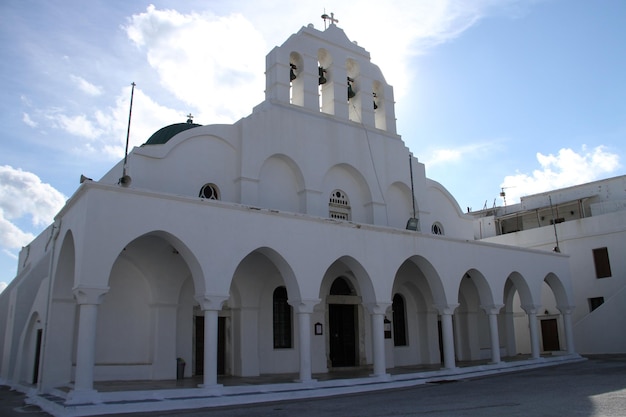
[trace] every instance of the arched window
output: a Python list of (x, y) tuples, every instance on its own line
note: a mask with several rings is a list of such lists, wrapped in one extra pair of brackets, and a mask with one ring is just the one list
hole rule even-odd
[(289, 73), (290, 85), (290, 100), (291, 104), (302, 106), (304, 105), (304, 82), (303, 73), (304, 67), (302, 56), (296, 52), (291, 52), (290, 57), (290, 69)]
[(347, 280), (342, 277), (338, 277), (340, 278), (335, 279), (331, 286), (330, 291), (330, 295), (356, 295), (355, 291)]
[(351, 220), (351, 210), (348, 198), (346, 194), (342, 191), (337, 189), (332, 192), (329, 201), (329, 217), (331, 218), (343, 220)]
[(403, 297), (399, 294), (395, 294), (393, 298), (392, 306), (393, 318), (393, 330), (394, 346), (407, 346), (406, 329), (406, 312), (405, 305)]
[(439, 235), (444, 235), (444, 232), (443, 227), (440, 222), (436, 222), (431, 226), (431, 230), (432, 234)]
[(273, 344), (275, 349), (292, 348), (292, 309), (287, 301), (288, 299), (286, 287), (277, 287), (273, 293)]
[(209, 183), (204, 185), (201, 189), (199, 193), (199, 197), (202, 198), (216, 200), (220, 200), (219, 190), (217, 186), (215, 184)]

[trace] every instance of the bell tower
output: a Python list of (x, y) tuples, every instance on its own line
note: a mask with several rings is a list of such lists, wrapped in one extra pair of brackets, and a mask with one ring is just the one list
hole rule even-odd
[(393, 88), (387, 84), (379, 67), (371, 63), (369, 52), (348, 39), (343, 30), (335, 24), (339, 21), (325, 14), (321, 18), (331, 23), (322, 31), (315, 29), (312, 24), (301, 28), (299, 32), (291, 36), (280, 46), (274, 48), (266, 57), (266, 84), (265, 97), (267, 102), (285, 105), (299, 106), (310, 111), (318, 112), (396, 134), (396, 125), (394, 105)]

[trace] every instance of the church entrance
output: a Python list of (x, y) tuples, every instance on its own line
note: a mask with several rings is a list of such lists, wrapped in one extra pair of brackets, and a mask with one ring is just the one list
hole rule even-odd
[[(195, 358), (194, 375), (198, 376), (204, 374), (204, 345), (205, 341), (204, 336), (204, 316), (195, 316), (195, 344), (194, 348)], [(217, 375), (225, 375), (225, 339), (226, 317), (218, 317), (218, 342), (217, 369)]]
[(541, 321), (541, 327), (543, 346), (543, 351), (560, 351), (560, 346), (558, 334), (558, 325), (556, 319), (546, 319)]
[(359, 365), (359, 316), (358, 309), (360, 300), (354, 288), (348, 278), (342, 277), (338, 277), (332, 283), (329, 294), (327, 298), (328, 314), (328, 330), (329, 366), (334, 368), (337, 367), (350, 367)]
[(357, 366), (357, 322), (356, 305), (342, 304), (329, 304), (329, 342), (331, 366), (337, 367)]

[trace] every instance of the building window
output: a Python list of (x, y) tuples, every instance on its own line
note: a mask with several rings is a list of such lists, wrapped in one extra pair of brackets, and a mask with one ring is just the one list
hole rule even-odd
[(275, 349), (292, 348), (292, 309), (287, 301), (288, 299), (286, 287), (277, 287), (273, 294), (273, 343)]
[(406, 314), (405, 305), (403, 297), (399, 294), (395, 294), (393, 298), (392, 308), (393, 318), (393, 332), (394, 346), (407, 346), (406, 329)]
[(595, 310), (596, 309), (604, 303), (604, 297), (594, 297), (588, 299), (590, 312)]
[(219, 192), (219, 191), (216, 185), (214, 184), (208, 183), (210, 184), (205, 184), (201, 189), (199, 195), (199, 197), (207, 199), (218, 200), (220, 199)]
[(440, 222), (436, 222), (431, 226), (431, 230), (432, 234), (439, 235), (444, 235), (443, 227)]
[(593, 249), (593, 253), (595, 269), (597, 278), (604, 278), (612, 276), (609, 259), (608, 250), (606, 247), (601, 248)]
[(338, 277), (340, 278), (335, 279), (331, 286), (329, 294), (332, 295), (356, 295), (355, 291), (347, 280), (342, 277)]
[(331, 194), (329, 201), (329, 217), (334, 219), (347, 220), (351, 220), (351, 210), (349, 202), (347, 196), (343, 191), (339, 190), (334, 190)]

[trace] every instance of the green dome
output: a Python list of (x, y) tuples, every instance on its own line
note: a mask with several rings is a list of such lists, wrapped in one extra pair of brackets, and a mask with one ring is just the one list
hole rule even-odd
[(148, 145), (163, 144), (167, 142), (178, 133), (185, 131), (189, 129), (202, 126), (202, 125), (186, 122), (188, 123), (179, 123), (170, 125), (162, 128), (153, 134), (143, 145)]

